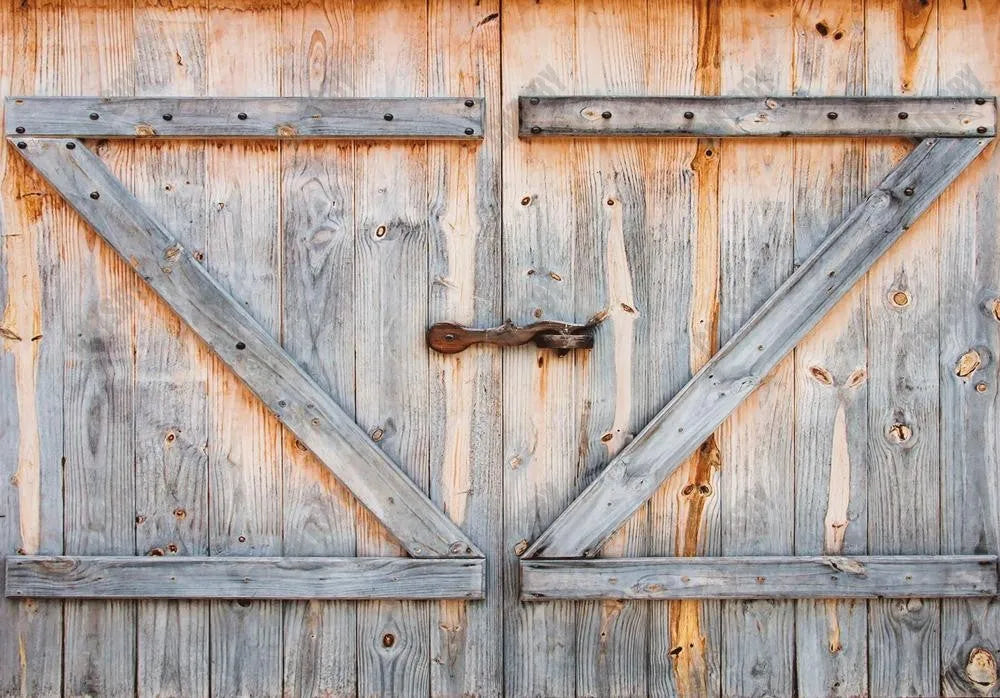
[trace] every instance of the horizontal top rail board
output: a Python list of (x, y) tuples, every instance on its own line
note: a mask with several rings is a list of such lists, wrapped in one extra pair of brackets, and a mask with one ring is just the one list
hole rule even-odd
[(521, 137), (567, 136), (764, 137), (801, 136), (971, 137), (992, 136), (996, 134), (996, 97), (974, 97), (886, 98), (882, 97), (698, 97), (521, 96), (519, 100)]
[(18, 151), (166, 303), (262, 401), (389, 531), (412, 557), (483, 557), (474, 544), (333, 400), (262, 325), (208, 273), (204, 266), (175, 239), (171, 232), (127, 191), (97, 155), (76, 139), (24, 138), (13, 140)]
[(704, 366), (535, 541), (522, 557), (562, 558), (595, 556), (606, 539), (653, 494), (662, 482), (762, 383), (769, 372), (829, 311), (989, 143), (988, 139), (924, 139), (869, 195), (829, 232), (821, 244)]
[(522, 599), (539, 601), (562, 599), (731, 599), (910, 598), (987, 597), (997, 595), (997, 556), (943, 555), (939, 556), (783, 557), (656, 558), (552, 560), (533, 559), (521, 561)]
[(61, 556), (26, 556), (6, 558), (6, 596), (39, 598), (140, 599), (154, 598), (175, 599), (479, 599), (484, 597), (484, 559), (417, 559), (401, 557), (346, 558), (310, 557), (272, 557), (250, 558), (223, 557)]
[(7, 135), (112, 138), (241, 138), (264, 139), (436, 139), (481, 140), (483, 136), (483, 100), (477, 97), (445, 98), (346, 99), (324, 98), (195, 98), (167, 97), (145, 98), (39, 97), (15, 96), (6, 99)]

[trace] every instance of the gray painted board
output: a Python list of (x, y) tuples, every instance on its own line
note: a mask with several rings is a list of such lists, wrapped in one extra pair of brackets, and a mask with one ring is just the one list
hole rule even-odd
[(23, 135), (42, 136), (121, 138), (201, 138), (308, 139), (331, 138), (356, 139), (441, 139), (478, 140), (482, 138), (483, 99), (477, 98), (436, 98), (374, 99), (279, 97), (221, 97), (203, 98), (171, 97), (115, 98), (87, 97), (23, 97), (6, 98), (8, 135), (20, 135), (15, 129), (24, 128)]
[(568, 560), (521, 560), (522, 599), (529, 601), (557, 599), (633, 599), (656, 600), (683, 598), (714, 599), (826, 599), (871, 598), (988, 597), (997, 594), (997, 556), (948, 556), (725, 556), (713, 558), (611, 558)]
[(204, 267), (123, 188), (98, 157), (77, 141), (49, 139), (21, 139), (28, 147), (19, 150), (66, 199), (205, 341), (220, 358), (260, 397), (268, 408), (302, 440), (400, 540), (414, 557), (472, 557), (481, 555), (463, 533), (427, 499), (425, 494), (386, 456), (283, 349), (267, 331), (207, 273)]
[(830, 233), (822, 245), (789, 277), (705, 367), (676, 396), (526, 552), (525, 557), (557, 557), (590, 556), (691, 452), (754, 391), (767, 374), (853, 285), (989, 142), (983, 139), (929, 139), (922, 142), (880, 185)]
[(432, 560), (401, 557), (383, 558), (349, 557), (162, 557), (140, 556), (14, 556), (6, 559), (6, 594), (11, 597), (104, 599), (300, 599), (436, 599), (447, 598), (478, 599), (483, 597), (483, 559), (450, 559)]
[(896, 137), (971, 137), (996, 135), (996, 101), (993, 96), (973, 98), (772, 97), (680, 97), (532, 96), (519, 96), (521, 137), (569, 136), (774, 137), (801, 136)]

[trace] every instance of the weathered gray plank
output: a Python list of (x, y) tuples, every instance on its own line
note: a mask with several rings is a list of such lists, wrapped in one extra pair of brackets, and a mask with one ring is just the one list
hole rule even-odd
[(997, 594), (997, 557), (993, 555), (936, 556), (726, 556), (715, 558), (610, 558), (567, 560), (525, 559), (521, 561), (522, 599), (528, 601), (560, 599), (631, 599), (658, 600), (682, 598), (713, 599), (814, 599), (944, 597), (988, 597)]
[[(719, 490), (722, 555), (788, 555), (794, 551), (794, 444), (793, 357), (786, 357), (756, 374), (761, 385), (725, 420), (717, 432), (720, 464)], [(719, 321), (720, 342), (728, 343), (794, 271), (794, 242), (793, 145), (791, 141), (749, 142), (723, 142), (719, 178), (720, 315)], [(722, 696), (788, 696), (795, 692), (794, 604), (786, 600), (732, 600), (721, 603)], [(794, 3), (767, 0), (757, 3), (725, 3), (720, 11), (721, 91), (727, 95), (788, 94), (794, 77)], [(747, 348), (751, 356), (771, 340), (770, 336)]]
[[(867, 349), (865, 333), (865, 286), (859, 282), (795, 348), (795, 550), (798, 555), (865, 555), (867, 548), (866, 495), (867, 431)], [(800, 696), (858, 696), (867, 694), (867, 605), (864, 601), (802, 600), (795, 605), (796, 682)], [(860, 202), (864, 195), (863, 170), (864, 141), (857, 139), (796, 139), (794, 146), (793, 231), (796, 263), (805, 260), (824, 239), (829, 228)], [(864, 90), (864, 50), (863, 0), (824, 0), (794, 4), (794, 94), (862, 94)]]
[[(61, 311), (63, 274), (60, 255), (61, 222), (71, 213), (62, 202), (43, 202), (44, 181), (31, 167), (6, 146), (0, 149), (0, 319), (0, 428), (0, 555), (61, 553), (63, 545), (63, 499), (62, 494), (64, 337)], [(60, 693), (62, 682), (62, 604), (6, 599), (0, 600), (0, 695), (52, 696)], [(46, 69), (56, 52), (56, 41), (44, 46), (35, 43), (35, 36), (47, 36), (36, 6), (5, 3), (0, 8), (0, 65), (0, 93), (29, 90), (44, 93), (58, 91), (60, 75)]]
[(334, 557), (252, 557), (54, 556), (22, 556), (6, 558), (6, 594), (10, 597), (101, 599), (301, 599), (433, 599), (446, 598), (479, 599), (483, 597), (483, 559), (442, 559)]
[[(63, 488), (64, 510), (64, 552), (71, 554), (133, 554), (135, 541), (134, 342), (136, 277), (123, 262), (78, 220), (66, 217), (56, 229), (62, 240), (61, 272), (65, 280), (61, 302), (65, 335)], [(84, 2), (61, 8), (57, 26), (55, 61), (45, 69), (58, 73), (62, 92), (132, 94), (134, 78), (134, 25), (131, 5)], [(135, 690), (136, 604), (131, 601), (92, 602), (75, 600), (64, 603), (63, 625), (64, 647), (63, 695), (132, 695)], [(129, 182), (133, 155), (127, 144), (101, 144), (101, 156)], [(88, 70), (79, 67), (84, 55), (92, 68)], [(56, 20), (52, 15), (43, 14), (45, 24)]]
[(704, 439), (758, 386), (766, 375), (851, 287), (986, 145), (987, 139), (929, 139), (922, 142), (878, 187), (831, 232), (822, 245), (789, 277), (705, 367), (681, 391), (527, 551), (526, 557), (557, 557), (592, 556), (601, 544)]
[[(575, 411), (588, 417), (581, 419), (576, 452), (562, 455), (576, 470), (576, 478), (559, 484), (570, 495), (589, 483), (611, 456), (615, 456), (662, 403), (662, 396), (648, 397), (639, 367), (647, 367), (646, 352), (664, 353), (667, 328), (656, 327), (657, 341), (645, 345), (640, 334), (656, 316), (645, 316), (652, 286), (659, 291), (663, 288), (640, 269), (648, 259), (660, 273), (670, 274), (659, 258), (665, 251), (647, 221), (644, 158), (659, 143), (621, 140), (575, 143), (573, 200), (575, 219), (569, 227), (574, 247), (572, 264), (562, 278), (573, 287), (573, 320), (584, 320), (600, 311), (605, 318), (596, 331), (596, 347), (588, 354), (578, 353)], [(648, 603), (598, 600), (576, 604), (576, 695), (628, 698), (647, 692)], [(609, 13), (603, 0), (580, 0), (575, 3), (576, 67), (579, 84), (608, 94), (627, 94), (644, 88), (646, 34), (634, 31), (645, 24), (646, 3), (626, 0)], [(648, 555), (647, 511), (641, 507), (601, 551), (611, 557)], [(685, 361), (680, 353), (670, 352), (669, 357)]]
[[(281, 144), (282, 290), (282, 344), (353, 419), (355, 394), (355, 319), (354, 160), (355, 144), (349, 141), (327, 142), (310, 141)], [(356, 604), (350, 601), (286, 601), (283, 612), (283, 694), (289, 698), (320, 696), (347, 696), (357, 694)], [(353, 94), (354, 3), (312, 1), (281, 4), (281, 30), (286, 59), (282, 61), (282, 94), (286, 96), (349, 97)], [(283, 440), (283, 551), (285, 555), (354, 555), (356, 551), (356, 503), (349, 490), (340, 483), (287, 431)]]
[(992, 96), (949, 98), (801, 97), (621, 97), (599, 96), (527, 96), (519, 97), (520, 137), (571, 136), (621, 136), (758, 137), (825, 136), (971, 137), (992, 136), (996, 134), (996, 99)]
[[(279, 143), (214, 141), (206, 146), (206, 189), (208, 208), (204, 267), (221, 288), (232, 294), (269, 337), (280, 338), (282, 286), (279, 185)], [(209, 378), (209, 521), (210, 553), (219, 556), (266, 556), (282, 554), (282, 428), (247, 388), (216, 358)], [(210, 687), (215, 695), (266, 696), (282, 681), (282, 604), (271, 600), (213, 601), (210, 605)], [(276, 94), (281, 84), (279, 31), (280, 17), (271, 4), (244, 0), (208, 0), (208, 93), (213, 96), (230, 96), (248, 91), (257, 96)], [(246, 637), (256, 638), (253, 652), (246, 651)]]
[[(178, 320), (147, 285), (136, 284), (137, 317), (150, 318), (135, 335), (136, 385), (136, 486), (135, 553), (141, 555), (208, 555), (209, 549), (208, 464), (208, 378), (213, 359), (191, 330)], [(139, 696), (209, 696), (209, 603), (193, 601), (142, 600), (137, 605), (136, 685)], [(202, 3), (163, 5), (155, 0), (137, 0), (134, 11), (136, 92), (143, 95), (206, 94), (206, 17)], [(206, 239), (205, 143), (155, 141), (129, 145), (134, 154), (133, 192), (177, 237), (186, 249), (205, 251)]]
[[(430, 496), (488, 555), (485, 602), (450, 601), (430, 606), (430, 694), (444, 698), (456, 696), (499, 697), (503, 689), (501, 564), (502, 548), (502, 468), (499, 461), (502, 415), (501, 352), (480, 346), (457, 357), (431, 352), (429, 386)], [(428, 145), (430, 222), (428, 322), (455, 320), (486, 326), (501, 316), (501, 289), (497, 278), (503, 261), (500, 255), (500, 45), (499, 0), (456, 3), (452, 0), (431, 0), (428, 4), (428, 90), (431, 95), (468, 94), (485, 95), (484, 143), (439, 142)]]
[[(397, 462), (423, 492), (428, 492), (430, 465), (430, 379), (428, 349), (424, 339), (432, 280), (428, 274), (430, 224), (430, 180), (426, 143), (373, 144), (359, 142), (356, 153), (355, 227), (356, 347), (356, 395), (357, 419), (380, 449)], [(355, 3), (355, 79), (358, 94), (382, 97), (427, 94), (427, 0), (389, 0), (381, 4)], [(430, 689), (430, 607), (409, 602), (385, 601), (361, 603), (358, 608), (358, 695), (365, 696), (427, 697)], [(358, 555), (388, 556), (402, 553), (370, 516), (362, 512), (358, 521)]]
[[(719, 211), (720, 139), (656, 139), (645, 142), (648, 156), (643, 176), (648, 231), (632, 244), (648, 245), (646, 254), (634, 256), (639, 315), (635, 345), (644, 352), (636, 365), (637, 422), (644, 425), (719, 349), (720, 286)], [(655, 698), (719, 695), (721, 688), (721, 601), (676, 600), (649, 605), (648, 694)], [(718, 94), (721, 87), (719, 19), (720, 4), (714, 0), (674, 0), (647, 4), (647, 47), (646, 90), (655, 94)], [(721, 552), (720, 499), (721, 460), (717, 438), (714, 434), (670, 475), (649, 501), (649, 556), (716, 556)]]
[[(555, 352), (534, 347), (502, 351), (503, 375), (503, 495), (504, 693), (514, 697), (572, 697), (576, 695), (576, 606), (572, 601), (530, 606), (519, 602), (519, 558), (531, 541), (570, 501), (576, 488), (578, 448), (589, 410), (576, 399), (578, 365), (589, 358), (574, 352), (562, 358)], [(503, 155), (502, 266), (503, 317), (522, 325), (540, 319), (568, 319), (575, 310), (573, 272), (576, 214), (574, 192), (580, 177), (576, 156), (577, 143), (566, 141), (530, 141), (518, 138), (513, 96), (527, 90), (565, 91), (577, 75), (573, 2), (538, 3), (533, 0), (506, 0), (500, 7), (503, 109), (502, 134)]]
[[(940, 488), (943, 466), (940, 453), (939, 298), (938, 272), (941, 235), (935, 206), (913, 226), (906, 239), (870, 269), (867, 286), (868, 373), (868, 553), (875, 555), (904, 554), (931, 554), (940, 552)], [(940, 601), (915, 599), (869, 602), (869, 691), (872, 696), (938, 696), (941, 684)], [(866, 0), (866, 88), (868, 95), (935, 95), (938, 91), (938, 3), (914, 3), (906, 7), (892, 0)], [(909, 144), (891, 141), (866, 144), (866, 187), (871, 185), (904, 158)]]
[(19, 96), (6, 98), (8, 135), (113, 138), (194, 138), (313, 139), (329, 138), (352, 139), (437, 139), (482, 140), (483, 99), (477, 97), (366, 99), (303, 97), (214, 97), (208, 98), (178, 97), (107, 98), (96, 97), (64, 98)]
[[(942, 198), (939, 208), (940, 261), (939, 266), (939, 333), (941, 506), (940, 527), (942, 552), (960, 554), (1000, 551), (1000, 405), (997, 400), (1000, 383), (1000, 304), (1000, 158), (994, 145), (970, 168)], [(1000, 696), (1000, 596), (983, 600), (949, 600), (941, 602), (941, 694), (948, 696)], [(995, 21), (996, 9), (983, 3), (948, 3), (939, 5), (938, 64), (938, 94), (969, 94), (980, 87), (1000, 92), (1000, 25)]]
[[(253, 317), (209, 276), (204, 267), (123, 188), (97, 156), (77, 141), (49, 139), (21, 139), (27, 148), (18, 150), (137, 271), (171, 307), (263, 401), (389, 529), (414, 557), (480, 557), (474, 546), (372, 442)], [(91, 198), (91, 191), (100, 194), (98, 199)], [(67, 141), (76, 147), (67, 150)]]

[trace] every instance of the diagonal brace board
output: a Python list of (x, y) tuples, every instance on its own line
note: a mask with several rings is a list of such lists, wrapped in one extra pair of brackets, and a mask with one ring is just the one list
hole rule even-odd
[(153, 289), (271, 410), (398, 540), (412, 557), (483, 557), (472, 542), (370, 439), (237, 300), (224, 290), (158, 220), (152, 216), (95, 155), (78, 140), (23, 137), (13, 141), (20, 152), (107, 243), (111, 245)]
[(768, 372), (805, 336), (986, 146), (990, 139), (925, 139), (831, 232), (817, 250), (775, 292), (719, 352), (687, 384), (525, 552), (524, 558), (557, 558), (592, 557), (617, 528), (654, 493), (661, 483), (733, 412), (764, 379)]

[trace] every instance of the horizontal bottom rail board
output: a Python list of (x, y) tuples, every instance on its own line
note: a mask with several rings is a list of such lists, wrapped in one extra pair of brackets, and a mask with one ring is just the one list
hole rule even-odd
[(379, 599), (480, 599), (484, 597), (484, 560), (480, 558), (464, 559), (418, 559), (402, 557), (272, 557), (250, 558), (219, 557), (63, 556), (20, 556), (6, 558), (6, 597), (113, 599), (270, 599), (293, 600), (324, 599), (356, 600)]
[(678, 599), (768, 599), (907, 598), (988, 597), (997, 595), (997, 556), (942, 555), (938, 556), (874, 556), (842, 557), (838, 556), (678, 558), (528, 559), (521, 559), (521, 600), (624, 599), (653, 600)]

